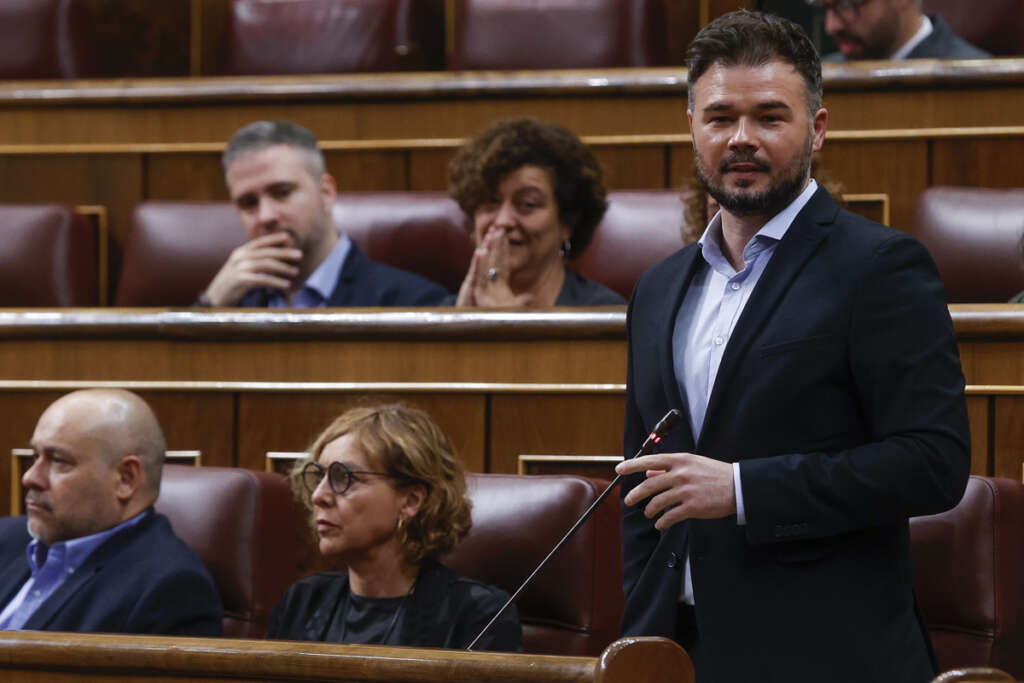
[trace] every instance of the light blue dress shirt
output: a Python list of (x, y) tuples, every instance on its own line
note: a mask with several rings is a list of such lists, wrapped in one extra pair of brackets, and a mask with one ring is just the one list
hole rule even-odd
[(268, 300), (268, 307), (275, 308), (313, 308), (324, 307), (330, 299), (338, 283), (338, 278), (351, 247), (351, 240), (345, 233), (339, 233), (338, 242), (321, 264), (314, 271), (295, 295), (291, 302), (280, 292), (273, 290)]
[[(675, 377), (687, 404), (688, 414), (695, 442), (699, 440), (708, 403), (723, 355), (744, 308), (779, 243), (796, 217), (817, 189), (817, 183), (812, 179), (797, 198), (765, 224), (746, 245), (742, 254), (744, 268), (737, 272), (722, 251), (721, 213), (716, 214), (698, 242), (702, 256), (708, 267), (699, 269), (687, 290), (676, 317), (672, 339)], [(737, 523), (745, 524), (739, 463), (733, 463), (733, 477), (737, 509)], [(692, 605), (694, 600), (688, 553), (683, 574), (683, 587), (680, 600)]]
[(88, 558), (98, 548), (108, 539), (121, 530), (136, 525), (148, 514), (148, 510), (109, 529), (91, 535), (54, 543), (50, 548), (34, 538), (27, 547), (28, 560), (31, 570), (31, 576), (0, 614), (0, 630), (20, 630), (35, 612)]

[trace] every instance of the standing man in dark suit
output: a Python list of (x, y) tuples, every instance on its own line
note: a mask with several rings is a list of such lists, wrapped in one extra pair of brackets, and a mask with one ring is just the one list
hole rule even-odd
[(209, 575), (198, 558), (174, 534), (166, 518), (154, 512), (166, 447), (160, 426), (148, 405), (133, 393), (116, 390), (90, 390), (71, 393), (57, 400), (42, 414), (31, 440), (35, 460), (22, 479), (26, 492), (27, 517), (0, 519), (0, 629), (213, 636), (222, 634), (222, 604)]
[(637, 283), (628, 314), (629, 353), (624, 447), (629, 458), (667, 409), (679, 408), (688, 419), (660, 445), (664, 453), (627, 460), (616, 468), (623, 476), (624, 634), (675, 637), (692, 655), (700, 682), (745, 683), (752, 681), (925, 683), (934, 675), (934, 658), (911, 586), (908, 517), (950, 509), (963, 494), (969, 471), (969, 439), (962, 372), (940, 278), (926, 250), (913, 238), (844, 211), (809, 177), (811, 154), (824, 143), (828, 114), (821, 106), (821, 67), (814, 47), (800, 28), (783, 18), (741, 11), (718, 18), (701, 31), (688, 49), (688, 116), (699, 178), (721, 207), (700, 239), (652, 268)]
[(288, 121), (256, 121), (234, 133), (222, 157), (228, 188), (249, 241), (235, 249), (198, 300), (201, 306), (257, 306), (311, 308), (326, 306), (412, 306), (437, 305), (449, 294), (443, 287), (411, 273), (370, 261), (344, 233), (340, 233), (331, 216), (337, 191), (334, 178), (326, 172), (324, 158), (311, 131)]
[(923, 14), (920, 0), (810, 0), (811, 4), (825, 13), (825, 30), (839, 47), (839, 52), (827, 55), (824, 61), (863, 60), (867, 59), (886, 60), (929, 58), (948, 59), (975, 59), (992, 57), (989, 53), (978, 48), (956, 35), (940, 16)]

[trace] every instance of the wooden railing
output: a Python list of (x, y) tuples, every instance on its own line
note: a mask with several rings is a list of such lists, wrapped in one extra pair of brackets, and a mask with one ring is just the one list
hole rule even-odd
[(693, 669), (687, 654), (674, 642), (661, 638), (627, 638), (612, 643), (599, 658), (466, 652), (462, 651), (300, 642), (130, 636), (33, 632), (3, 632), (0, 636), (0, 678), (11, 683), (114, 680), (118, 678), (160, 683), (200, 683), (238, 679), (248, 681), (344, 681), (352, 683), (388, 681), (398, 683), (453, 683), (486, 681), (497, 683), (693, 683)]
[[(202, 465), (265, 469), (267, 451), (303, 452), (317, 433), (346, 407), (365, 398), (414, 403), (437, 417), (470, 471), (515, 473), (522, 455), (620, 456), (626, 369), (625, 312), (622, 307), (597, 310), (564, 309), (545, 312), (457, 311), (452, 309), (344, 310), (310, 312), (114, 310), (0, 311), (0, 454), (27, 447), (36, 421), (49, 403), (68, 390), (93, 386), (120, 386), (138, 391), (153, 405), (165, 429), (170, 449), (202, 451)], [(972, 431), (972, 473), (1020, 478), (1024, 454), (1024, 309), (1018, 305), (954, 305), (950, 308), (960, 344)], [(11, 466), (0, 467), (0, 510), (20, 498)], [(555, 471), (550, 461), (529, 471)], [(582, 471), (570, 462), (566, 471)]]

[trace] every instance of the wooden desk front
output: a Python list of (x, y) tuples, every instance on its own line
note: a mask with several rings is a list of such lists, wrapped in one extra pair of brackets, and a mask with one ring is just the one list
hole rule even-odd
[(0, 635), (0, 674), (11, 683), (95, 682), (117, 680), (145, 681), (149, 683), (202, 683), (227, 680), (270, 683), (280, 681), (346, 681), (352, 683), (387, 681), (399, 683), (453, 683), (486, 681), (504, 683), (693, 683), (693, 669), (687, 654), (674, 642), (661, 638), (625, 638), (612, 643), (599, 658), (487, 653), (446, 650), (299, 642), (31, 632), (5, 632)]
[[(122, 386), (138, 391), (152, 403), (165, 429), (171, 450), (201, 450), (203, 464), (264, 469), (266, 451), (302, 451), (343, 408), (367, 397), (411, 402), (428, 410), (448, 432), (470, 471), (517, 472), (519, 454), (620, 456), (626, 358), (623, 308), (605, 309), (564, 309), (548, 312), (460, 312), (449, 309), (324, 311), (320, 312), (99, 310), (0, 311), (0, 454), (27, 446), (39, 415), (52, 400), (72, 389), (93, 386)], [(973, 473), (1018, 478), (1024, 462), (1024, 307), (1011, 305), (957, 305), (950, 307), (960, 343), (972, 427)], [(10, 467), (0, 467), (0, 509), (9, 509), (12, 481)]]

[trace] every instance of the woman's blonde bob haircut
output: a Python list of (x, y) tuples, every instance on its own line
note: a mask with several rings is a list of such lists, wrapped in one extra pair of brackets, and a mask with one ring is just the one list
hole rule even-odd
[(399, 487), (423, 484), (427, 490), (427, 495), (417, 514), (396, 529), (408, 563), (418, 566), (425, 558), (436, 559), (453, 549), (471, 528), (471, 503), (467, 496), (464, 470), (447, 436), (426, 412), (400, 404), (383, 404), (353, 407), (336, 419), (317, 437), (309, 451), (311, 458), (297, 462), (292, 471), (292, 488), (306, 505), (312, 509), (311, 497), (301, 482), (301, 469), (309, 460), (318, 461), (327, 444), (347, 434), (354, 434), (357, 445), (376, 470), (393, 476), (392, 486)]

